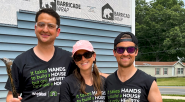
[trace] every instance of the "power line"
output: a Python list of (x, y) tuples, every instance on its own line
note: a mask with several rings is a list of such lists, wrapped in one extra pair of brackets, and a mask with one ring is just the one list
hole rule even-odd
[(157, 45), (145, 46), (139, 46), (138, 44), (139, 48), (144, 47), (148, 47), (157, 46), (161, 46), (162, 44), (161, 45)]
[[(155, 39), (153, 40), (158, 39), (165, 39), (163, 38), (148, 38), (144, 39), (139, 39), (137, 40), (142, 40), (151, 39)], [(137, 37), (137, 36), (136, 35), (136, 37)]]
[(161, 51), (152, 52), (142, 53), (137, 53), (140, 54), (145, 54), (158, 53), (165, 52), (175, 50), (185, 50), (185, 48), (180, 48), (178, 49), (174, 49)]

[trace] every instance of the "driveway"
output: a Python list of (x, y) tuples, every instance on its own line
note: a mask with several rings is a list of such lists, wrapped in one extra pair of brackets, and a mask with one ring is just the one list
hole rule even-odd
[(161, 93), (162, 94), (174, 94), (181, 95), (185, 95), (185, 86), (158, 86)]

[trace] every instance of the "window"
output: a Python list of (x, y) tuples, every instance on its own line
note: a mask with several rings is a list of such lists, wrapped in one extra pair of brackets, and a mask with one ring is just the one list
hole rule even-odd
[(183, 68), (178, 68), (177, 70), (177, 74), (183, 74)]
[(168, 68), (163, 68), (163, 74), (166, 75), (168, 74)]
[(160, 68), (156, 68), (155, 70), (155, 74), (158, 75), (160, 75)]

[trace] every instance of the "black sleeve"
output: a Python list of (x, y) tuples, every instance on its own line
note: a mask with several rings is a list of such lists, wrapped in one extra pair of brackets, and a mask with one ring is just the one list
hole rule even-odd
[(107, 88), (106, 80), (108, 79), (105, 79), (104, 89), (106, 92), (105, 101), (106, 102), (108, 102), (107, 89), (106, 91)]
[(5, 89), (10, 90), (8, 91), (12, 91), (10, 81), (9, 76), (5, 85)]
[(68, 83), (64, 80), (63, 80), (60, 90), (60, 102), (71, 102), (72, 101), (70, 97), (70, 88)]
[[(20, 70), (19, 69), (15, 63), (13, 63), (11, 73), (12, 71), (12, 76), (13, 80), (17, 93), (22, 93), (22, 88), (24, 87), (20, 86), (23, 84), (20, 84), (24, 82), (21, 82), (22, 77), (21, 76)], [(5, 88), (6, 89), (10, 91), (12, 91), (11, 84), (10, 85), (10, 80), (9, 77), (6, 83)]]
[(77, 66), (72, 58), (69, 66), (69, 67), (67, 71), (67, 76), (68, 76), (73, 73), (74, 69), (78, 67)]
[(153, 77), (156, 82), (157, 82), (157, 81), (156, 77)]

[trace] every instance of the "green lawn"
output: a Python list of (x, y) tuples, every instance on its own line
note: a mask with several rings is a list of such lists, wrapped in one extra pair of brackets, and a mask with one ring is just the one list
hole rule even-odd
[[(163, 102), (185, 102), (185, 100), (180, 100), (168, 99), (163, 99)], [(185, 97), (185, 95), (181, 95), (169, 94), (162, 94), (162, 96), (176, 96)]]
[(176, 96), (185, 97), (185, 95), (181, 95), (171, 94), (162, 94), (162, 96)]
[(163, 99), (163, 102), (185, 102), (185, 100), (179, 100), (167, 99)]
[(174, 78), (157, 78), (157, 84), (160, 86), (185, 86), (185, 77), (178, 77)]

